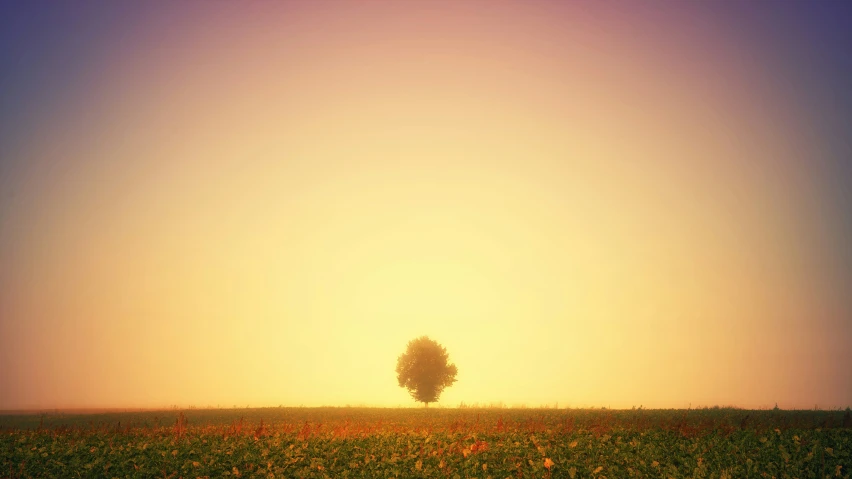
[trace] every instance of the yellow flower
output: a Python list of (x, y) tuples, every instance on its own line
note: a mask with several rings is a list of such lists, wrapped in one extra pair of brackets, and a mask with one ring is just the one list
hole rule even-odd
[(554, 462), (549, 458), (545, 458), (544, 465), (544, 467), (548, 469), (549, 470), (554, 464)]

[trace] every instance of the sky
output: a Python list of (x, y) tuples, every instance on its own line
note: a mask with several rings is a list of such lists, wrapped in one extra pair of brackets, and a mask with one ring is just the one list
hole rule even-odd
[(482, 404), (630, 408), (742, 407), (831, 408), (852, 406), (852, 10), (847, 2), (430, 1), (133, 2), (104, 0), (72, 2), (5, 1), (0, 8), (0, 409), (197, 406), (417, 406), (395, 378), (396, 360), (410, 339), (426, 334), (444, 346), (460, 372), (437, 405)]

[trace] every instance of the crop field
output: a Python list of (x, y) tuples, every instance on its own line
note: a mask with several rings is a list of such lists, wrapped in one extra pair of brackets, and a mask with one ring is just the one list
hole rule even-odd
[(75, 415), (0, 415), (0, 477), (20, 478), (133, 477), (158, 478), (258, 477), (269, 478), (374, 478), (378, 477), (501, 478), (849, 478), (852, 471), (852, 420), (848, 411), (801, 411), (714, 409), (681, 410), (477, 409), (264, 408), (169, 411)]

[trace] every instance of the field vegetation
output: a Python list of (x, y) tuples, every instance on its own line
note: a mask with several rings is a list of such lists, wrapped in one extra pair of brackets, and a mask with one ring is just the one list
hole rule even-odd
[(795, 411), (716, 408), (685, 410), (530, 409), (491, 409), (263, 408), (155, 411), (126, 413), (0, 415), (0, 477), (21, 478), (129, 477), (168, 478), (258, 477), (269, 478), (373, 478), (377, 477), (508, 478), (849, 478), (852, 470), (852, 419), (847, 411)]

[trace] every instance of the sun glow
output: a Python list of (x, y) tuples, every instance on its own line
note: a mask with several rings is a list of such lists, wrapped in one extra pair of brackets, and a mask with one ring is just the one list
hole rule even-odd
[(457, 384), (442, 395), (442, 404), (465, 402), (670, 407), (704, 404), (763, 406), (783, 399), (790, 406), (852, 402), (848, 374), (836, 365), (850, 363), (848, 306), (818, 254), (834, 234), (830, 221), (818, 215), (821, 174), (800, 159), (819, 155), (818, 142), (800, 127), (810, 119), (772, 79), (783, 66), (753, 63), (746, 36), (732, 36), (686, 5), (664, 10), (536, 3), (442, 4), (442, 8), (373, 2), (343, 2), (332, 8), (307, 2), (269, 5), (186, 4), (150, 18), (95, 59), (93, 81), (78, 85), (15, 145), (28, 162), (6, 180), (20, 186), (16, 202), (3, 207), (0, 409), (12, 407), (410, 404), (394, 377), (394, 362), (410, 339), (426, 334), (445, 346), (459, 370)]

